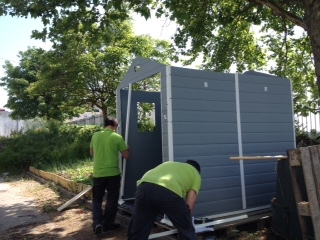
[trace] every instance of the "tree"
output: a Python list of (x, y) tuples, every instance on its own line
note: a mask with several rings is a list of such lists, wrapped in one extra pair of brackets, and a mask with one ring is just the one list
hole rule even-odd
[(13, 66), (10, 62), (6, 61), (4, 67), (6, 76), (0, 79), (0, 85), (6, 88), (8, 92), (8, 103), (4, 106), (13, 110), (10, 116), (14, 119), (30, 119), (36, 117), (44, 117), (48, 119), (63, 119), (62, 115), (64, 114), (59, 107), (62, 101), (56, 101), (57, 97), (45, 90), (39, 91), (36, 95), (32, 95), (29, 90), (31, 85), (39, 81), (38, 75), (43, 65), (43, 58), (46, 53), (45, 50), (37, 48), (29, 48), (27, 51), (19, 53), (20, 62), (18, 66)]
[[(64, 1), (55, 0), (35, 1), (27, 1), (1, 0), (0, 5), (0, 15), (7, 15), (24, 17), (29, 16), (41, 19), (45, 26), (42, 32), (34, 32), (34, 37), (55, 39), (62, 32), (71, 29), (84, 32), (89, 32), (94, 35), (98, 32), (94, 24), (98, 24), (98, 29), (107, 29), (114, 19), (124, 20), (129, 16), (129, 9), (149, 18), (153, 9), (157, 16), (166, 16), (178, 24), (177, 32), (175, 36), (175, 42), (182, 52), (190, 56), (188, 63), (194, 60), (199, 53), (204, 55), (203, 68), (221, 71), (227, 71), (232, 64), (236, 64), (239, 71), (252, 68), (259, 68), (265, 63), (264, 52), (270, 51), (265, 47), (270, 46), (265, 41), (261, 47), (255, 42), (252, 33), (252, 25), (261, 26), (261, 31), (276, 39), (280, 37), (285, 41), (294, 38), (295, 29), (300, 28), (307, 33), (302, 37), (309, 46), (307, 49), (313, 57), (309, 60), (313, 66), (319, 90), (320, 87), (320, 1), (304, 0), (300, 1), (292, 0), (226, 0), (222, 1), (212, 0), (165, 0), (161, 1), (149, 0), (131, 0), (107, 1), (103, 0), (85, 1), (76, 0)], [(274, 57), (278, 59), (284, 52), (276, 52)], [(83, 27), (79, 30), (79, 21)], [(289, 61), (284, 64), (291, 64)]]
[(32, 94), (36, 95), (45, 90), (55, 96), (65, 99), (59, 107), (63, 110), (70, 110), (76, 107), (83, 106), (88, 109), (99, 108), (102, 112), (103, 117), (114, 114), (115, 108), (116, 89), (127, 70), (133, 59), (138, 56), (147, 57), (163, 63), (169, 63), (171, 59), (175, 58), (175, 52), (171, 44), (165, 41), (153, 39), (149, 36), (136, 36), (133, 34), (132, 25), (129, 21), (115, 21), (109, 25), (109, 31), (100, 31), (99, 37), (92, 40), (92, 35), (71, 30), (57, 38), (53, 50), (48, 53), (43, 61), (46, 63), (39, 74), (40, 80), (31, 85), (29, 89)]

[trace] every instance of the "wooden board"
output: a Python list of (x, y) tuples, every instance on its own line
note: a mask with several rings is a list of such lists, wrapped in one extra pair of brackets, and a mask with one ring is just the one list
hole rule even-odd
[[(291, 177), (292, 181), (292, 185), (298, 210), (299, 210), (299, 218), (302, 235), (302, 238), (305, 240), (310, 239), (310, 232), (308, 232), (307, 219), (311, 217), (315, 239), (320, 239), (320, 208), (319, 206), (320, 192), (319, 188), (320, 184), (320, 164), (319, 160), (320, 154), (320, 146), (312, 146), (310, 147), (303, 147), (298, 149), (288, 150)], [(307, 199), (303, 198), (301, 186), (301, 182), (305, 187), (307, 194)], [(298, 171), (303, 170), (303, 177), (302, 181), (298, 177)]]
[(314, 227), (315, 239), (320, 239), (320, 210), (318, 198), (317, 194), (316, 183), (317, 176), (320, 172), (315, 172), (316, 169), (314, 167), (313, 162), (319, 161), (319, 155), (316, 147), (310, 147), (306, 148), (301, 148), (302, 169), (303, 169), (304, 176), (307, 192), (310, 209), (313, 226)]
[(270, 160), (279, 159), (277, 160), (282, 159), (287, 159), (287, 156), (281, 155), (277, 155), (279, 156), (243, 156), (231, 157), (228, 159), (233, 160)]
[(90, 186), (88, 187), (78, 194), (64, 204), (57, 209), (59, 211), (61, 211), (70, 205), (84, 195), (92, 189), (92, 186)]

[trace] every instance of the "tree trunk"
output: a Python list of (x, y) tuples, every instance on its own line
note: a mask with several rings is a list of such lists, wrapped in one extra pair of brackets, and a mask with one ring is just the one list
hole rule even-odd
[(305, 19), (308, 30), (308, 34), (310, 37), (311, 44), (314, 57), (315, 72), (316, 74), (319, 96), (320, 98), (320, 1), (305, 1), (311, 3), (306, 5), (306, 10), (305, 15), (307, 18)]
[(108, 107), (104, 106), (100, 109), (102, 110), (103, 122), (103, 127), (105, 124), (105, 122), (108, 116), (108, 113), (107, 108)]

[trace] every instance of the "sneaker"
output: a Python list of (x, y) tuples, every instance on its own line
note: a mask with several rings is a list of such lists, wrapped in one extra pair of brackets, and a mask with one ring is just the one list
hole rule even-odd
[(101, 224), (97, 224), (99, 225), (96, 225), (94, 229), (94, 233), (95, 235), (99, 235), (103, 233), (103, 228)]
[(117, 230), (122, 226), (119, 224), (115, 223), (110, 226), (104, 227), (103, 228), (103, 233), (109, 233)]

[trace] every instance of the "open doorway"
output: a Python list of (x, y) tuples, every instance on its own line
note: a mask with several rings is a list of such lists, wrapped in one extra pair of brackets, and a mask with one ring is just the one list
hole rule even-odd
[[(130, 88), (122, 89), (120, 90), (121, 112), (121, 126), (122, 124), (121, 132), (122, 136), (126, 136), (126, 128), (127, 130), (127, 143), (130, 147), (130, 159), (126, 162), (123, 176), (124, 178), (122, 189), (122, 200), (133, 199), (136, 188), (136, 183), (143, 175), (147, 171), (162, 163), (162, 146), (161, 99), (161, 74), (159, 73), (131, 85), (131, 94), (130, 92)], [(127, 128), (127, 118), (129, 121)], [(129, 118), (126, 117), (129, 112)]]

